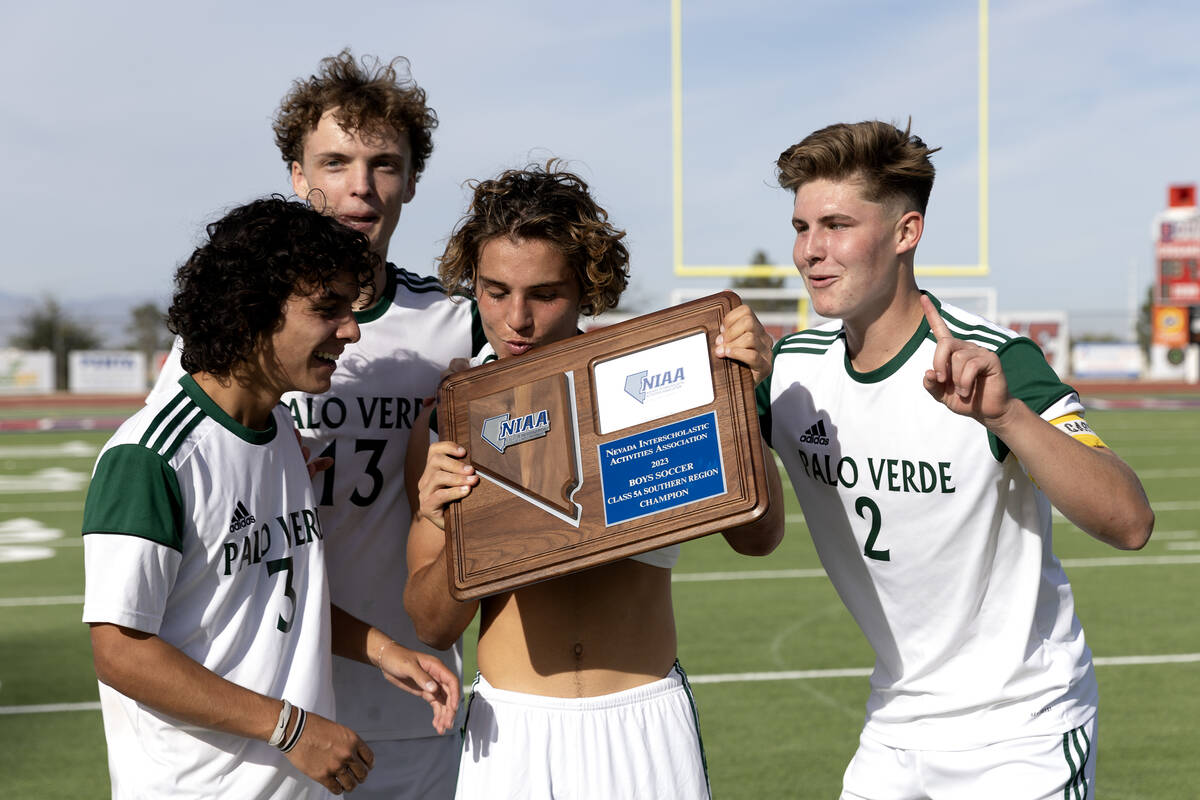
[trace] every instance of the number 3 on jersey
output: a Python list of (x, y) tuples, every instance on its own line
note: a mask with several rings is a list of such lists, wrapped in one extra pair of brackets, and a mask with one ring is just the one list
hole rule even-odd
[(855, 511), (861, 518), (869, 520), (870, 528), (864, 548), (864, 555), (868, 558), (883, 561), (890, 561), (890, 550), (879, 550), (875, 548), (881, 528), (881, 516), (879, 508), (875, 502), (866, 496), (857, 498), (855, 505)]
[[(360, 439), (355, 441), (355, 453), (370, 453), (363, 468), (363, 474), (369, 481), (369, 487), (364, 495), (361, 491), (363, 487), (360, 480), (349, 498), (357, 506), (368, 506), (378, 497), (383, 485), (383, 473), (378, 467), (388, 440), (382, 439)], [(329, 444), (318, 456), (334, 458), (334, 464), (324, 472), (324, 481), (318, 504), (328, 506), (333, 504), (333, 491), (335, 480), (335, 471), (338, 467), (336, 449), (337, 441)]]

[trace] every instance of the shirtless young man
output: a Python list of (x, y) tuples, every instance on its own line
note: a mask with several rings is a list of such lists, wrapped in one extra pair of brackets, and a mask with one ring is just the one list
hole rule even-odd
[[(469, 603), (455, 602), (448, 590), (443, 512), (447, 504), (464, 497), (479, 480), (454, 441), (430, 445), (420, 483), (420, 511), (410, 530), (406, 606), (423, 641), (442, 648), (459, 637), (479, 609), (478, 676), (468, 715), (457, 797), (587, 797), (708, 798), (707, 774), (695, 711), (686, 677), (676, 660), (676, 636), (671, 597), (671, 570), (679, 551), (675, 546)], [(628, 255), (622, 239), (581, 179), (554, 165), (509, 172), (476, 184), (471, 208), (450, 239), (439, 268), (444, 285), (469, 291), (476, 298), (491, 352), (474, 361), (518, 357), (536, 347), (575, 335), (579, 314), (594, 314), (614, 307), (626, 284)], [(760, 382), (770, 370), (770, 341), (749, 308), (743, 305), (728, 315), (714, 354), (746, 363)], [(777, 469), (768, 463), (771, 502), (768, 512), (756, 522), (723, 534), (736, 552), (766, 556), (783, 538), (783, 514)]]

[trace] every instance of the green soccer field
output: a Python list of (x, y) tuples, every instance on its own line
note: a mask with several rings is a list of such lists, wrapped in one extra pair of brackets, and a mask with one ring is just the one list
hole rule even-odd
[[(674, 596), (682, 662), (694, 684), (715, 798), (834, 798), (839, 791), (842, 770), (855, 748), (866, 701), (871, 652), (823, 574), (793, 498), (789, 504), (788, 535), (776, 554), (760, 560), (737, 556), (716, 536), (686, 544), (677, 570)], [(1093, 411), (1087, 416), (1103, 438), (1139, 472), (1157, 514), (1155, 535), (1144, 551), (1128, 554), (1107, 548), (1056, 516), (1055, 547), (1073, 583), (1078, 611), (1095, 655), (1102, 696), (1097, 783), (1108, 800), (1196, 798), (1194, 763), (1200, 716), (1200, 627), (1195, 618), (1200, 580), (1200, 410), (1181, 411)], [(109, 796), (104, 740), (86, 630), (80, 622), (83, 575), (80, 521), (88, 474), (107, 432), (0, 434), (0, 769), (6, 797), (100, 798)]]

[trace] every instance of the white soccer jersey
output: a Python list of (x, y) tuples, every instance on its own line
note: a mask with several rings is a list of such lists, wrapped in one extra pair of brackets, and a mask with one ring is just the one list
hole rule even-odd
[[(1090, 654), (1075, 612), (1069, 583), (1051, 548), (1050, 504), (1003, 445), (973, 419), (955, 414), (927, 394), (922, 382), (937, 345), (924, 319), (911, 340), (890, 362), (875, 371), (857, 374), (850, 364), (840, 321), (786, 336), (776, 344), (773, 375), (758, 388), (763, 431), (785, 464), (824, 568), (876, 653), (865, 731), (887, 745), (914, 749), (965, 749), (1027, 735), (1061, 732), (1079, 726), (1094, 714), (1098, 694)], [(1047, 420), (1083, 409), (1072, 389), (1059, 381), (1033, 342), (960, 309), (945, 304), (940, 311), (954, 335), (998, 352), (1011, 392)]]
[[(253, 431), (232, 420), (189, 376), (184, 376), (175, 395), (147, 406), (123, 424), (101, 452), (87, 497), (83, 524), (86, 576), (83, 622), (112, 623), (157, 635), (216, 674), (263, 695), (287, 700), (323, 716), (334, 718), (328, 585), (325, 579), (323, 529), (308, 476), (285, 409), (277, 407), (266, 431)], [(262, 742), (180, 723), (101, 684), (100, 690), (114, 797), (208, 797), (285, 798), (326, 797), (325, 789), (295, 769), (278, 750)]]
[[(371, 309), (355, 314), (361, 330), (361, 341), (346, 346), (333, 373), (331, 390), (321, 395), (290, 393), (282, 398), (312, 455), (333, 456), (334, 466), (312, 478), (327, 539), (326, 561), (333, 602), (349, 613), (377, 627), (408, 648), (436, 654), (461, 677), (461, 640), (450, 650), (436, 651), (421, 643), (402, 604), (407, 575), (407, 530), (412, 517), (404, 487), (403, 466), (409, 435), (424, 398), (434, 397), (441, 374), (454, 357), (468, 357), (485, 342), (473, 301), (448, 298), (435, 278), (421, 277), (390, 264), (381, 297)], [(334, 681), (339, 721), (367, 740), (434, 736), (428, 704), (384, 681), (375, 667), (345, 658), (334, 657)], [(182, 375), (178, 341), (147, 403)]]

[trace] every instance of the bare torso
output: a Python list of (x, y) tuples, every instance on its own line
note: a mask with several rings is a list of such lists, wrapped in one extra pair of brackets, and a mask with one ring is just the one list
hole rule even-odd
[(620, 691), (664, 678), (676, 658), (676, 637), (671, 599), (670, 571), (627, 559), (483, 600), (478, 650), (479, 668), (490, 684), (501, 689), (556, 697), (588, 697)]

